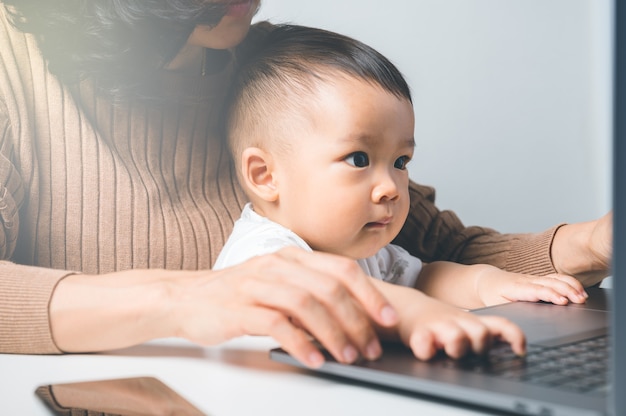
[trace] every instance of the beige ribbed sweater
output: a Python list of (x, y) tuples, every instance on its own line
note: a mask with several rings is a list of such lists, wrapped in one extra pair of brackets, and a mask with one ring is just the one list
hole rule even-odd
[[(226, 151), (215, 134), (216, 121), (232, 67), (217, 75), (191, 77), (164, 71), (160, 84), (171, 100), (168, 105), (142, 102), (115, 106), (108, 98), (96, 95), (89, 81), (69, 88), (61, 85), (48, 71), (33, 39), (9, 26), (0, 6), (0, 260), (0, 346), (0, 353), (59, 353), (50, 333), (48, 307), (55, 285), (71, 272), (104, 273), (132, 268), (198, 269), (211, 268), (246, 200), (232, 173)], [(433, 189), (411, 184), (412, 213), (398, 242), (426, 261), (441, 259), (465, 262), (487, 262), (512, 270), (545, 274), (553, 271), (549, 256), (549, 247), (556, 228), (537, 235), (501, 235), (489, 230), (475, 227), (465, 228), (452, 212), (439, 212), (433, 204)]]

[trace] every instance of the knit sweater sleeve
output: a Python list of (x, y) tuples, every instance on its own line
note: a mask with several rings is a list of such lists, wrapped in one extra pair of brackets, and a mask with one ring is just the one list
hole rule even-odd
[(15, 249), (19, 225), (19, 210), (24, 198), (23, 186), (19, 173), (12, 162), (12, 145), (10, 123), (0, 107), (0, 353), (60, 353), (53, 340), (50, 328), (48, 308), (52, 293), (56, 285), (69, 272), (14, 264), (10, 261)]
[(540, 233), (532, 234), (503, 234), (489, 228), (474, 226), (466, 227), (454, 212), (438, 209), (435, 204), (435, 191), (433, 187), (424, 186), (411, 182), (410, 187), (411, 208), (409, 216), (399, 236), (393, 241), (425, 262), (444, 260), (468, 264), (486, 263), (513, 272), (543, 275), (555, 273), (550, 254), (552, 242), (559, 225)]

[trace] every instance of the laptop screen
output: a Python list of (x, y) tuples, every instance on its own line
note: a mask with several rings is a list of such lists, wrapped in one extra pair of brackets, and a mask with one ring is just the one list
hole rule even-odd
[(622, 254), (626, 253), (626, 4), (620, 0), (614, 0), (615, 27), (614, 60), (614, 104), (613, 121), (614, 129), (613, 133), (614, 175), (613, 193), (614, 215), (613, 296), (612, 306), (611, 327), (613, 332), (611, 353), (613, 366), (611, 375), (613, 387), (612, 392), (609, 397), (609, 404), (610, 414), (615, 415), (624, 414), (626, 407), (626, 357), (624, 353), (626, 349), (626, 277), (626, 257)]

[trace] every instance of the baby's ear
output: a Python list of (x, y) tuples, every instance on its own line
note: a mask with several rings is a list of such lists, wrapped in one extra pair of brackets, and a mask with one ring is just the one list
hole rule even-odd
[(244, 150), (241, 157), (241, 168), (244, 184), (247, 189), (262, 199), (269, 202), (275, 202), (278, 198), (278, 191), (276, 186), (273, 168), (273, 160), (270, 154), (259, 148), (253, 147), (249, 147)]

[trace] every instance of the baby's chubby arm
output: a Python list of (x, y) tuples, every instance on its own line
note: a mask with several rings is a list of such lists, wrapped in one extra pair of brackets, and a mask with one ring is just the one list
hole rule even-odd
[(467, 309), (472, 309), (515, 301), (545, 301), (560, 305), (566, 304), (570, 301), (576, 303), (584, 303), (588, 296), (580, 282), (571, 276), (556, 274), (545, 276), (528, 275), (508, 272), (489, 265), (473, 265), (469, 266), (448, 262), (433, 262), (424, 266), (416, 283), (416, 288), (435, 298), (459, 307)]
[(392, 328), (379, 328), (378, 331), (383, 338), (393, 340), (399, 339), (412, 350), (413, 354), (419, 359), (426, 360), (433, 358), (439, 350), (443, 350), (448, 356), (457, 359), (471, 352), (478, 354), (485, 353), (495, 341), (501, 340), (510, 344), (513, 351), (519, 355), (524, 355), (526, 350), (524, 334), (519, 327), (507, 319), (495, 316), (483, 316), (475, 315), (444, 303), (414, 289), (375, 280), (374, 283), (392, 305), (399, 315), (399, 324)]

